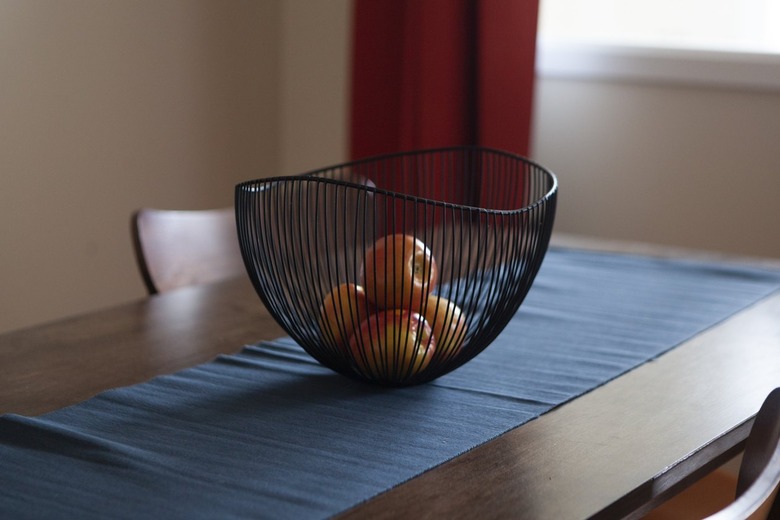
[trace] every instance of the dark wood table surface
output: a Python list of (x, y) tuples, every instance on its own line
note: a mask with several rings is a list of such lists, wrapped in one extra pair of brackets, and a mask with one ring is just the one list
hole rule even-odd
[[(726, 320), (662, 356), (546, 414), (342, 514), (343, 518), (507, 518), (530, 519), (635, 518), (705, 473), (740, 452), (756, 412), (769, 390), (780, 385), (780, 294), (775, 294)], [(82, 401), (106, 389), (135, 383), (208, 361), (220, 353), (234, 353), (247, 344), (284, 335), (284, 331), (270, 318), (246, 278), (187, 288), (88, 314), (0, 335), (0, 413), (39, 414)], [(560, 243), (585, 247), (659, 253), (651, 247), (555, 237)]]

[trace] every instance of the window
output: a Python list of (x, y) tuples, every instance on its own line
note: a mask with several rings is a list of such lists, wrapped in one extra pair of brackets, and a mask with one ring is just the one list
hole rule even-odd
[(780, 88), (780, 1), (771, 0), (540, 0), (538, 69), (541, 75), (595, 76), (708, 83), (765, 88)]

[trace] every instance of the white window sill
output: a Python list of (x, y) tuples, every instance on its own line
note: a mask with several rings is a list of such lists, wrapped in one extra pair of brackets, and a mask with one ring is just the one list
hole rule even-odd
[(680, 49), (657, 47), (640, 47), (605, 44), (567, 43), (540, 39), (537, 43), (536, 72), (541, 77), (577, 79), (620, 80), (747, 89), (775, 90), (780, 91), (780, 54), (743, 51), (721, 51), (698, 49)]

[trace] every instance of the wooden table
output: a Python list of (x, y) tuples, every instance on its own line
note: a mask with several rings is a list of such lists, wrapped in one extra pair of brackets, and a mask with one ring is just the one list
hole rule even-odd
[[(563, 519), (636, 517), (740, 451), (757, 410), (770, 389), (780, 385), (780, 294), (773, 295), (660, 357), (554, 410), (341, 515), (345, 518), (496, 518)], [(233, 353), (246, 344), (284, 335), (263, 307), (247, 280), (241, 279), (187, 288), (109, 309), (0, 336), (0, 412), (36, 415), (84, 400), (108, 388), (132, 384), (207, 361), (221, 353)], [(590, 247), (594, 244), (563, 237), (558, 242)], [(600, 244), (599, 248), (627, 249), (625, 244)]]

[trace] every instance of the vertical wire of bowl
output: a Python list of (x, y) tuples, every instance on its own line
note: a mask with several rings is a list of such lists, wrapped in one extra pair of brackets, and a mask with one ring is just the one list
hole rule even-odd
[[(503, 151), (477, 147), (455, 147), (390, 154), (328, 167), (296, 176), (250, 180), (235, 186), (235, 208), (239, 243), (249, 277), (268, 311), (296, 342), (317, 361), (342, 375), (387, 385), (400, 386), (428, 382), (464, 364), (488, 347), (514, 316), (528, 292), (547, 252), (555, 216), (558, 186), (555, 174), (527, 158)], [(425, 275), (435, 270), (435, 281), (420, 295), (398, 277), (399, 267), (420, 240), (430, 254), (420, 270)], [(381, 284), (393, 287), (393, 294), (374, 300), (330, 297), (336, 287), (375, 287)], [(377, 259), (375, 244), (398, 234), (410, 240), (397, 241), (388, 255), (389, 267), (381, 272), (363, 272), (366, 258)], [(373, 316), (400, 306), (394, 330), (386, 331)], [(420, 339), (421, 316), (433, 316), (426, 325), (446, 338)], [(323, 306), (331, 298), (331, 321), (324, 318)], [(385, 343), (380, 351), (365, 346)], [(359, 322), (371, 322), (359, 333)], [(417, 339), (410, 337), (417, 328)]]

